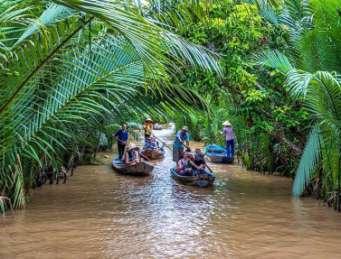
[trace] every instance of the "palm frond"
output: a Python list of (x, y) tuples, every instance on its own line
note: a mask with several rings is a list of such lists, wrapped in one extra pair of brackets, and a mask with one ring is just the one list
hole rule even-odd
[(320, 121), (321, 127), (327, 127), (329, 131), (331, 130), (334, 134), (326, 134), (324, 138), (326, 139), (333, 138), (333, 136), (337, 138), (341, 138), (341, 86), (337, 79), (332, 74), (327, 72), (319, 71), (314, 76), (311, 87), (309, 87), (306, 97), (306, 103), (308, 110), (312, 113), (316, 120)]
[(219, 56), (218, 54), (211, 51), (201, 46), (194, 44), (190, 43), (182, 38), (178, 36), (173, 33), (167, 32), (162, 33), (162, 37), (166, 46), (169, 51), (169, 53), (173, 58), (177, 58), (178, 61), (187, 61), (189, 64), (198, 66), (204, 69), (214, 71), (220, 76), (222, 76), (222, 72), (220, 66), (217, 61)]
[[(75, 15), (75, 11), (67, 7), (55, 4), (51, 4), (47, 9), (45, 9), (38, 19), (36, 19), (28, 26), (24, 32), (13, 46), (14, 47), (20, 44), (29, 38), (36, 33), (40, 32), (43, 34), (47, 31), (46, 28), (48, 26), (54, 25), (59, 22), (64, 21), (74, 15)], [(46, 38), (48, 37), (43, 37)]]
[[(130, 94), (135, 92), (135, 87), (143, 83), (143, 64), (130, 44), (122, 39), (109, 39), (92, 44), (91, 54), (87, 48), (83, 51), (74, 50), (65, 57), (65, 64), (61, 71), (60, 77), (55, 84), (46, 89), (47, 98), (43, 103), (40, 98), (25, 97), (35, 102), (29, 104), (25, 102), (20, 108), (16, 107), (16, 111), (21, 115), (25, 114), (24, 117), (7, 118), (8, 123), (0, 130), (4, 137), (1, 141), (2, 145), (0, 162), (2, 170), (6, 170), (6, 165), (15, 163), (16, 156), (24, 154), (35, 161), (42, 154), (49, 156), (51, 160), (58, 149), (63, 148), (67, 139), (59, 132), (67, 131), (68, 127), (77, 127), (79, 123), (91, 122), (91, 116), (101, 116), (105, 113), (110, 113), (109, 109), (130, 98)], [(12, 134), (6, 134), (11, 130)]]
[(295, 197), (300, 196), (303, 192), (310, 181), (313, 173), (316, 168), (318, 162), (320, 157), (320, 129), (316, 124), (312, 129), (310, 133), (302, 155), (300, 160), (293, 185), (292, 192)]
[(280, 17), (280, 21), (288, 27), (290, 31), (291, 35), (292, 41), (297, 43), (304, 32), (312, 28), (313, 18), (313, 12), (309, 0), (286, 0), (284, 5), (285, 7)]
[(14, 55), (11, 52), (11, 45), (16, 41), (20, 34), (24, 30), (24, 26), (28, 24), (30, 20), (29, 17), (29, 12), (32, 8), (23, 6), (17, 1), (2, 1), (0, 4), (0, 68), (4, 70), (5, 68), (4, 63), (8, 62), (8, 60)]
[(265, 66), (273, 69), (277, 69), (280, 73), (286, 74), (294, 68), (286, 55), (276, 50), (268, 50), (261, 53), (259, 54), (255, 57), (257, 64)]
[(313, 75), (311, 73), (303, 71), (299, 71), (295, 69), (292, 69), (287, 73), (286, 84), (290, 94), (295, 98), (305, 97), (309, 85), (310, 84), (312, 79), (313, 79)]
[(258, 8), (261, 16), (266, 20), (272, 24), (277, 25), (279, 25), (280, 21), (280, 17), (279, 16), (276, 12), (274, 6), (275, 4), (277, 4), (267, 0), (246, 0), (243, 2), (251, 3), (257, 5)]

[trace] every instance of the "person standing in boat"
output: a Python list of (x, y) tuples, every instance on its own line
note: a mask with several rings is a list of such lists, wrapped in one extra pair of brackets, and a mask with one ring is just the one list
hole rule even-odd
[(185, 146), (187, 148), (189, 148), (189, 135), (188, 128), (187, 126), (183, 126), (181, 130), (180, 130), (176, 133), (176, 137), (173, 146), (173, 161), (177, 163), (182, 157), (184, 150)]
[(124, 155), (126, 145), (128, 140), (129, 135), (127, 129), (127, 125), (125, 124), (123, 124), (119, 130), (114, 134), (114, 138), (115, 137), (117, 141), (118, 153), (118, 159), (120, 159), (120, 161), (123, 157), (123, 153)]
[(224, 127), (222, 132), (225, 138), (226, 150), (227, 158), (231, 161), (233, 161), (234, 155), (235, 137), (235, 135), (231, 124), (229, 121), (225, 121), (223, 124), (223, 128)]
[(144, 126), (143, 127), (144, 129), (145, 139), (150, 138), (152, 137), (153, 125), (153, 120), (151, 118), (147, 118), (144, 122)]

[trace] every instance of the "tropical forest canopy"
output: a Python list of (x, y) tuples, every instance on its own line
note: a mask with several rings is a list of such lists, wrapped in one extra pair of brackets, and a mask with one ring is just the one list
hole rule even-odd
[[(341, 91), (339, 74), (341, 69), (341, 7), (337, 0), (282, 0), (168, 1), (58, 0), (48, 1), (0, 0), (0, 153), (0, 196), (10, 197), (15, 208), (25, 205), (27, 191), (34, 186), (34, 178), (41, 168), (47, 165), (57, 168), (71, 157), (85, 149), (96, 149), (100, 133), (105, 133), (110, 140), (113, 131), (123, 122), (128, 122), (132, 129), (148, 115), (161, 122), (175, 121), (177, 125), (188, 124), (193, 138), (208, 143), (222, 143), (220, 132), (222, 121), (229, 119), (234, 126), (238, 144), (238, 157), (248, 169), (278, 173), (295, 178), (292, 192), (297, 196), (308, 190), (324, 197), (337, 190), (340, 180)], [(5, 206), (0, 202), (0, 210)]]

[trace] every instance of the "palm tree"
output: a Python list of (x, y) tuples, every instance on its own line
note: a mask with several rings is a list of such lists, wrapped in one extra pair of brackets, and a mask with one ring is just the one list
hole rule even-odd
[[(191, 92), (187, 89), (176, 87), (167, 80), (167, 73), (174, 73), (172, 62), (184, 62), (221, 73), (214, 54), (203, 48), (189, 43), (160, 27), (148, 18), (141, 15), (137, 7), (129, 2), (89, 0), (56, 0), (45, 8), (45, 2), (16, 1), (14, 5), (4, 5), (0, 10), (0, 16), (9, 18), (0, 20), (0, 53), (3, 69), (0, 75), (0, 140), (0, 195), (9, 196), (15, 209), (25, 205), (24, 183), (25, 176), (49, 163), (58, 168), (62, 160), (61, 154), (73, 149), (85, 138), (89, 137), (89, 129), (93, 129), (102, 121), (109, 117), (113, 119), (130, 114), (136, 114), (147, 108), (150, 101), (160, 96), (164, 106), (155, 105), (148, 108), (159, 114), (165, 108), (190, 101)], [(5, 33), (5, 26), (12, 29)], [(146, 93), (149, 98), (145, 99)], [(162, 88), (160, 82), (164, 84)]]

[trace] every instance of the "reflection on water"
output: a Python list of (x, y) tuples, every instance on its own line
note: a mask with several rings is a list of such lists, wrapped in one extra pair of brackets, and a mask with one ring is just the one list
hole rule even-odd
[[(183, 258), (340, 258), (341, 250), (341, 216), (332, 210), (325, 208), (315, 200), (308, 199), (298, 200), (290, 197), (290, 179), (261, 175), (245, 171), (238, 166), (212, 165), (217, 173), (217, 180), (213, 188), (203, 189), (179, 185), (169, 177), (169, 168), (174, 164), (171, 160), (171, 152), (167, 150), (167, 155), (164, 160), (155, 162), (155, 168), (152, 176), (143, 178), (128, 177), (115, 174), (110, 167), (110, 159), (106, 159), (106, 165), (79, 167), (67, 185), (46, 185), (35, 191), (26, 210), (17, 211), (5, 217), (0, 217), (0, 258)], [(158, 136), (170, 143), (169, 137), (171, 130), (158, 131)]]

